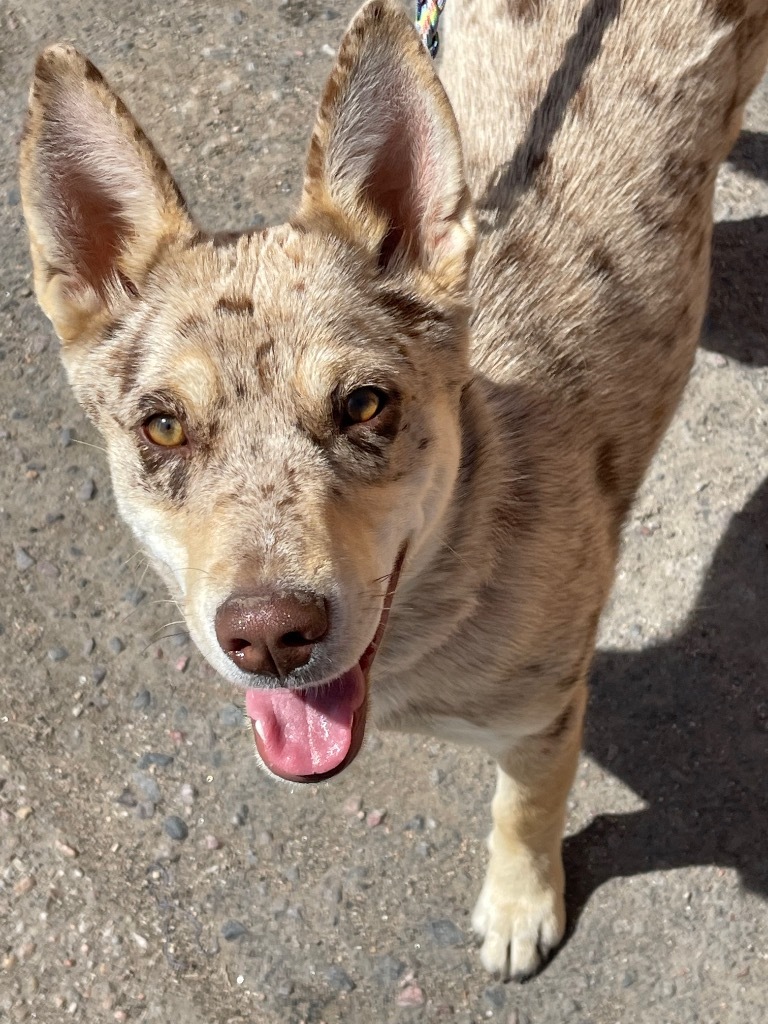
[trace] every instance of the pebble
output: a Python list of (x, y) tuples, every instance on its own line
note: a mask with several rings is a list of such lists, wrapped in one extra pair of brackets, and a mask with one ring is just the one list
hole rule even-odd
[(374, 828), (381, 824), (386, 816), (386, 810), (371, 810), (366, 817), (366, 825), (370, 828)]
[(73, 439), (73, 431), (69, 428), (62, 428), (58, 434), (58, 440), (60, 445), (65, 448), (69, 447), (72, 443)]
[(416, 815), (407, 821), (403, 827), (403, 831), (422, 831), (425, 826), (425, 818), (421, 815)]
[(221, 930), (222, 937), (227, 941), (231, 942), (236, 940), (247, 933), (247, 927), (237, 920), (229, 920), (222, 925)]
[(96, 493), (96, 485), (94, 480), (89, 477), (82, 482), (77, 491), (78, 499), (84, 502), (92, 500)]
[(179, 817), (175, 815), (171, 815), (164, 820), (163, 825), (164, 830), (169, 837), (176, 841), (184, 841), (188, 836), (189, 832), (187, 824)]
[(78, 850), (62, 840), (57, 839), (54, 844), (57, 850), (63, 855), (70, 858), (75, 858), (79, 856)]
[(436, 944), (443, 947), (454, 946), (460, 946), (464, 944), (464, 937), (462, 933), (454, 923), (446, 919), (441, 919), (428, 922), (427, 929), (431, 937)]
[(420, 986), (414, 983), (410, 983), (403, 988), (398, 994), (395, 1000), (397, 1006), (402, 1007), (417, 1007), (423, 1005), (425, 1001), (424, 993)]
[(159, 802), (161, 797), (160, 789), (156, 779), (148, 775), (143, 774), (135, 771), (132, 775), (132, 781), (146, 799), (155, 804)]
[(356, 984), (345, 970), (338, 965), (333, 965), (327, 969), (325, 976), (328, 983), (334, 990), (338, 991), (351, 992), (356, 988)]
[(406, 970), (406, 965), (388, 954), (373, 957), (371, 972), (372, 977), (380, 986), (387, 986), (396, 983)]
[(36, 885), (36, 878), (32, 875), (25, 875), (18, 879), (13, 888), (14, 895), (24, 895), (30, 892)]
[(57, 579), (60, 575), (60, 571), (56, 565), (49, 561), (43, 561), (38, 564), (38, 570), (40, 574), (50, 579)]
[(95, 647), (95, 642), (94, 638), (90, 637), (84, 641), (82, 648), (82, 652), (83, 656), (87, 657), (94, 651)]
[(504, 985), (498, 984), (484, 988), (483, 996), (483, 1000), (494, 1010), (500, 1011), (504, 1008), (507, 996), (507, 991)]
[(102, 666), (94, 666), (91, 674), (92, 680), (95, 685), (101, 684), (107, 675), (107, 669)]
[(136, 694), (132, 702), (132, 709), (136, 711), (146, 710), (151, 705), (151, 692), (147, 689), (143, 689)]
[(173, 763), (174, 759), (173, 755), (155, 752), (146, 752), (138, 759), (137, 766), (139, 770), (143, 770), (152, 765), (159, 767), (167, 767)]
[(123, 641), (119, 637), (115, 636), (109, 640), (108, 646), (113, 653), (118, 654), (122, 652), (125, 648)]
[(143, 601), (146, 596), (146, 591), (138, 587), (131, 587), (123, 594), (122, 599), (133, 606), (138, 606)]
[(15, 563), (18, 570), (22, 572), (25, 572), (35, 564), (35, 560), (26, 549), (18, 545), (14, 550)]
[(181, 630), (168, 639), (175, 647), (181, 647), (187, 644), (190, 639), (189, 633), (185, 630)]
[(179, 795), (180, 801), (184, 806), (191, 807), (194, 803), (197, 796), (197, 792), (194, 786), (189, 783), (184, 783), (180, 788)]
[(352, 817), (356, 817), (361, 810), (362, 806), (362, 797), (358, 796), (354, 796), (349, 798), (344, 802), (343, 809), (345, 815)]
[(207, 850), (214, 851), (219, 849), (223, 846), (221, 842), (214, 834), (209, 834), (205, 836), (204, 842), (204, 846)]
[(121, 805), (132, 808), (137, 806), (137, 802), (136, 797), (128, 787), (125, 787), (116, 799), (116, 802)]
[(249, 812), (248, 805), (244, 803), (240, 803), (237, 807), (231, 819), (232, 824), (239, 826), (244, 826), (247, 820)]
[(137, 818), (140, 820), (148, 820), (154, 817), (155, 811), (155, 804), (150, 801), (144, 801), (137, 804), (135, 813)]
[(175, 667), (176, 671), (183, 673), (185, 672), (189, 664), (190, 660), (189, 656), (185, 655), (176, 660)]
[(60, 646), (49, 649), (47, 652), (48, 659), (54, 662), (59, 662), (65, 660), (68, 656), (68, 652), (66, 648)]
[(234, 704), (228, 704), (220, 709), (218, 717), (221, 724), (230, 727), (238, 727), (242, 725), (244, 720), (244, 712)]

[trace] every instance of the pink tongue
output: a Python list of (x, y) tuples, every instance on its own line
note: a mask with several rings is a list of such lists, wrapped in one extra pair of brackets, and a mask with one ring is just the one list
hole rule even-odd
[(323, 773), (333, 770), (344, 760), (350, 748), (354, 714), (365, 701), (365, 681), (359, 664), (342, 676), (320, 687), (302, 691), (250, 689), (246, 694), (246, 712), (253, 722), (260, 741), (259, 750), (266, 764), (278, 774), (303, 776)]

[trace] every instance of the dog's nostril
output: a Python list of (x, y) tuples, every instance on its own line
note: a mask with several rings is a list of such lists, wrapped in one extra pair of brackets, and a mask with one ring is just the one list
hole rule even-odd
[(300, 647), (312, 643), (315, 638), (309, 637), (299, 631), (291, 631), (283, 635), (280, 639), (280, 643), (286, 647)]
[(247, 672), (284, 678), (310, 661), (315, 645), (327, 636), (329, 625), (327, 601), (315, 594), (295, 593), (258, 594), (232, 597), (217, 609), (215, 625), (217, 638), (222, 650), (239, 668)]

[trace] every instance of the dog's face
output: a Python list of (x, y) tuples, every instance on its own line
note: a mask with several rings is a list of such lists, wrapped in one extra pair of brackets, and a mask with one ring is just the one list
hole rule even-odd
[(302, 203), (291, 225), (226, 239), (208, 238), (190, 221), (174, 183), (149, 143), (95, 69), (70, 48), (52, 47), (38, 61), (22, 155), (22, 192), (30, 233), (38, 298), (62, 340), (64, 361), (77, 397), (105, 437), (119, 508), (177, 597), (196, 643), (217, 671), (247, 689), (246, 702), (261, 757), (276, 774), (291, 778), (320, 778), (348, 764), (362, 740), (368, 675), (400, 575), (416, 572), (434, 544), (459, 464), (458, 400), (467, 378), (467, 279), (473, 246), (473, 223), (454, 120), (429, 61), (399, 5), (377, 1), (366, 6), (349, 28), (320, 107), (308, 157)]

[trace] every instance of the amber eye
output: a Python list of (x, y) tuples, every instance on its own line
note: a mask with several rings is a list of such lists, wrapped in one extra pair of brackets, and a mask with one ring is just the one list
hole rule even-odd
[(161, 414), (152, 417), (144, 425), (144, 433), (151, 442), (161, 447), (179, 447), (185, 444), (187, 439), (182, 424), (175, 416), (168, 414)]
[(368, 422), (380, 412), (386, 403), (386, 395), (378, 389), (370, 387), (364, 387), (355, 390), (347, 397), (344, 409), (346, 422), (350, 425)]

